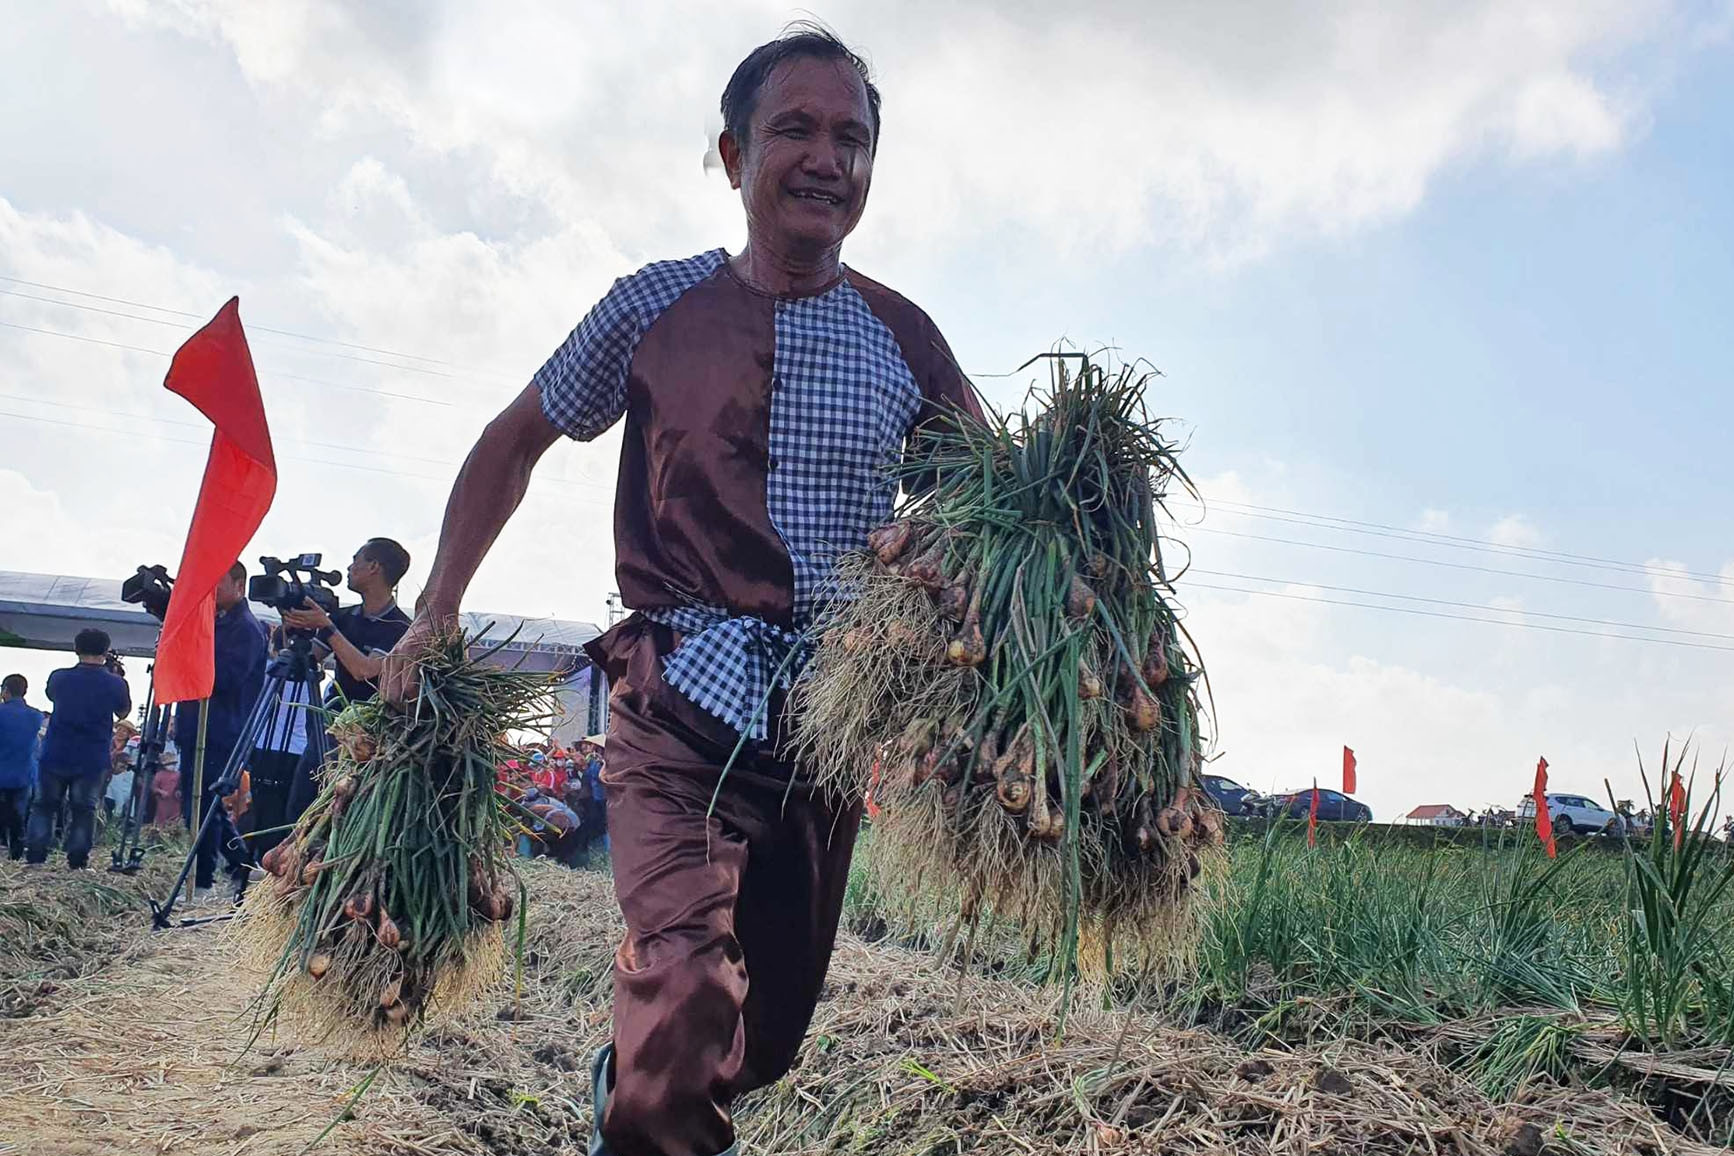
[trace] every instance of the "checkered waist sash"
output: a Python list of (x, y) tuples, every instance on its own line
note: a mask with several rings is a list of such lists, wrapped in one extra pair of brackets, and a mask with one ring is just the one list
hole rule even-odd
[(724, 608), (701, 604), (641, 611), (645, 617), (683, 633), (681, 643), (663, 659), (663, 680), (695, 704), (751, 740), (763, 741), (768, 737), (767, 716), (770, 696), (775, 689), (789, 690), (812, 654), (812, 641), (801, 631), (787, 630), (753, 616), (735, 614)]

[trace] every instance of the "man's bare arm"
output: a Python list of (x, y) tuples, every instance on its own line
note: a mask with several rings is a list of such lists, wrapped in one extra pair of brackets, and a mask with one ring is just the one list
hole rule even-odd
[(329, 644), (334, 656), (354, 678), (364, 681), (375, 681), (383, 671), (384, 655), (365, 653), (356, 647), (339, 631), (334, 630), (330, 636)]
[(450, 627), (469, 584), (498, 535), (524, 498), (534, 466), (560, 434), (542, 413), (539, 391), (531, 384), (486, 427), (461, 468), (446, 506), (438, 549), (413, 624), (386, 659), (381, 689), (390, 701), (401, 702), (414, 695), (412, 664), (405, 659), (419, 653), (440, 630)]

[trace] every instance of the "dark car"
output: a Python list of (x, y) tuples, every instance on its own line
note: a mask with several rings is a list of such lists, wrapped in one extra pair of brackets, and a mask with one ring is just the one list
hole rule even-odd
[(1225, 815), (1234, 816), (1250, 813), (1250, 802), (1255, 793), (1222, 775), (1204, 774), (1201, 778), (1206, 791)]
[[(1373, 814), (1367, 806), (1335, 790), (1318, 788), (1318, 819), (1324, 821), (1370, 822)], [(1272, 815), (1284, 815), (1303, 820), (1308, 817), (1312, 802), (1313, 788), (1284, 793), (1272, 797), (1269, 810)]]

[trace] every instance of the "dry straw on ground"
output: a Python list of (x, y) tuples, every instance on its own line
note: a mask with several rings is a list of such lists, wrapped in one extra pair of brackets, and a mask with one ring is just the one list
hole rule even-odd
[[(800, 1065), (786, 1080), (740, 1105), (743, 1150), (755, 1153), (991, 1154), (1304, 1153), (1714, 1153), (1660, 1126), (1645, 1105), (1618, 1094), (1537, 1083), (1496, 1104), (1418, 1047), (1346, 1041), (1288, 1051), (1250, 1052), (1212, 1033), (1174, 1028), (1146, 1015), (1075, 1010), (1064, 1040), (1055, 1040), (1054, 1001), (1025, 986), (938, 969), (930, 957), (845, 935)], [(192, 1156), (294, 1156), (336, 1119), (369, 1070), (281, 1036), (243, 1053), (250, 979), (211, 929), (151, 933), (142, 903), (104, 918), (104, 935), (67, 942), (79, 958), (18, 970), (23, 954), (7, 951), (5, 981), (33, 985), (48, 965), (64, 974), (18, 1018), (0, 1021), (0, 1103), (7, 1105), (0, 1153), (75, 1156), (147, 1151)], [(607, 1034), (609, 965), (618, 923), (606, 875), (532, 867), (531, 937), (522, 1002), (505, 983), (476, 1015), (439, 1027), (382, 1074), (322, 1147), (331, 1153), (412, 1156), (581, 1152), (589, 1127), (585, 1087), (589, 1053)], [(26, 874), (0, 863), (0, 943), (15, 944), (25, 910), (36, 927), (76, 899), (79, 888), (54, 870)]]

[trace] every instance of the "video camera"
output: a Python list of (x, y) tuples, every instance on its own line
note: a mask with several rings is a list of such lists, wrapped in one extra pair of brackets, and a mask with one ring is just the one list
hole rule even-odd
[(308, 599), (329, 615), (338, 609), (338, 596), (332, 588), (343, 578), (340, 571), (319, 571), (322, 554), (308, 552), (286, 562), (273, 557), (261, 557), (260, 562), (264, 573), (249, 580), (247, 595), (249, 600), (274, 608), (280, 613), (304, 609)]
[(134, 575), (123, 581), (121, 589), (121, 597), (124, 602), (141, 604), (147, 612), (160, 621), (165, 618), (172, 591), (174, 580), (168, 573), (165, 566), (159, 564), (152, 566), (139, 565)]

